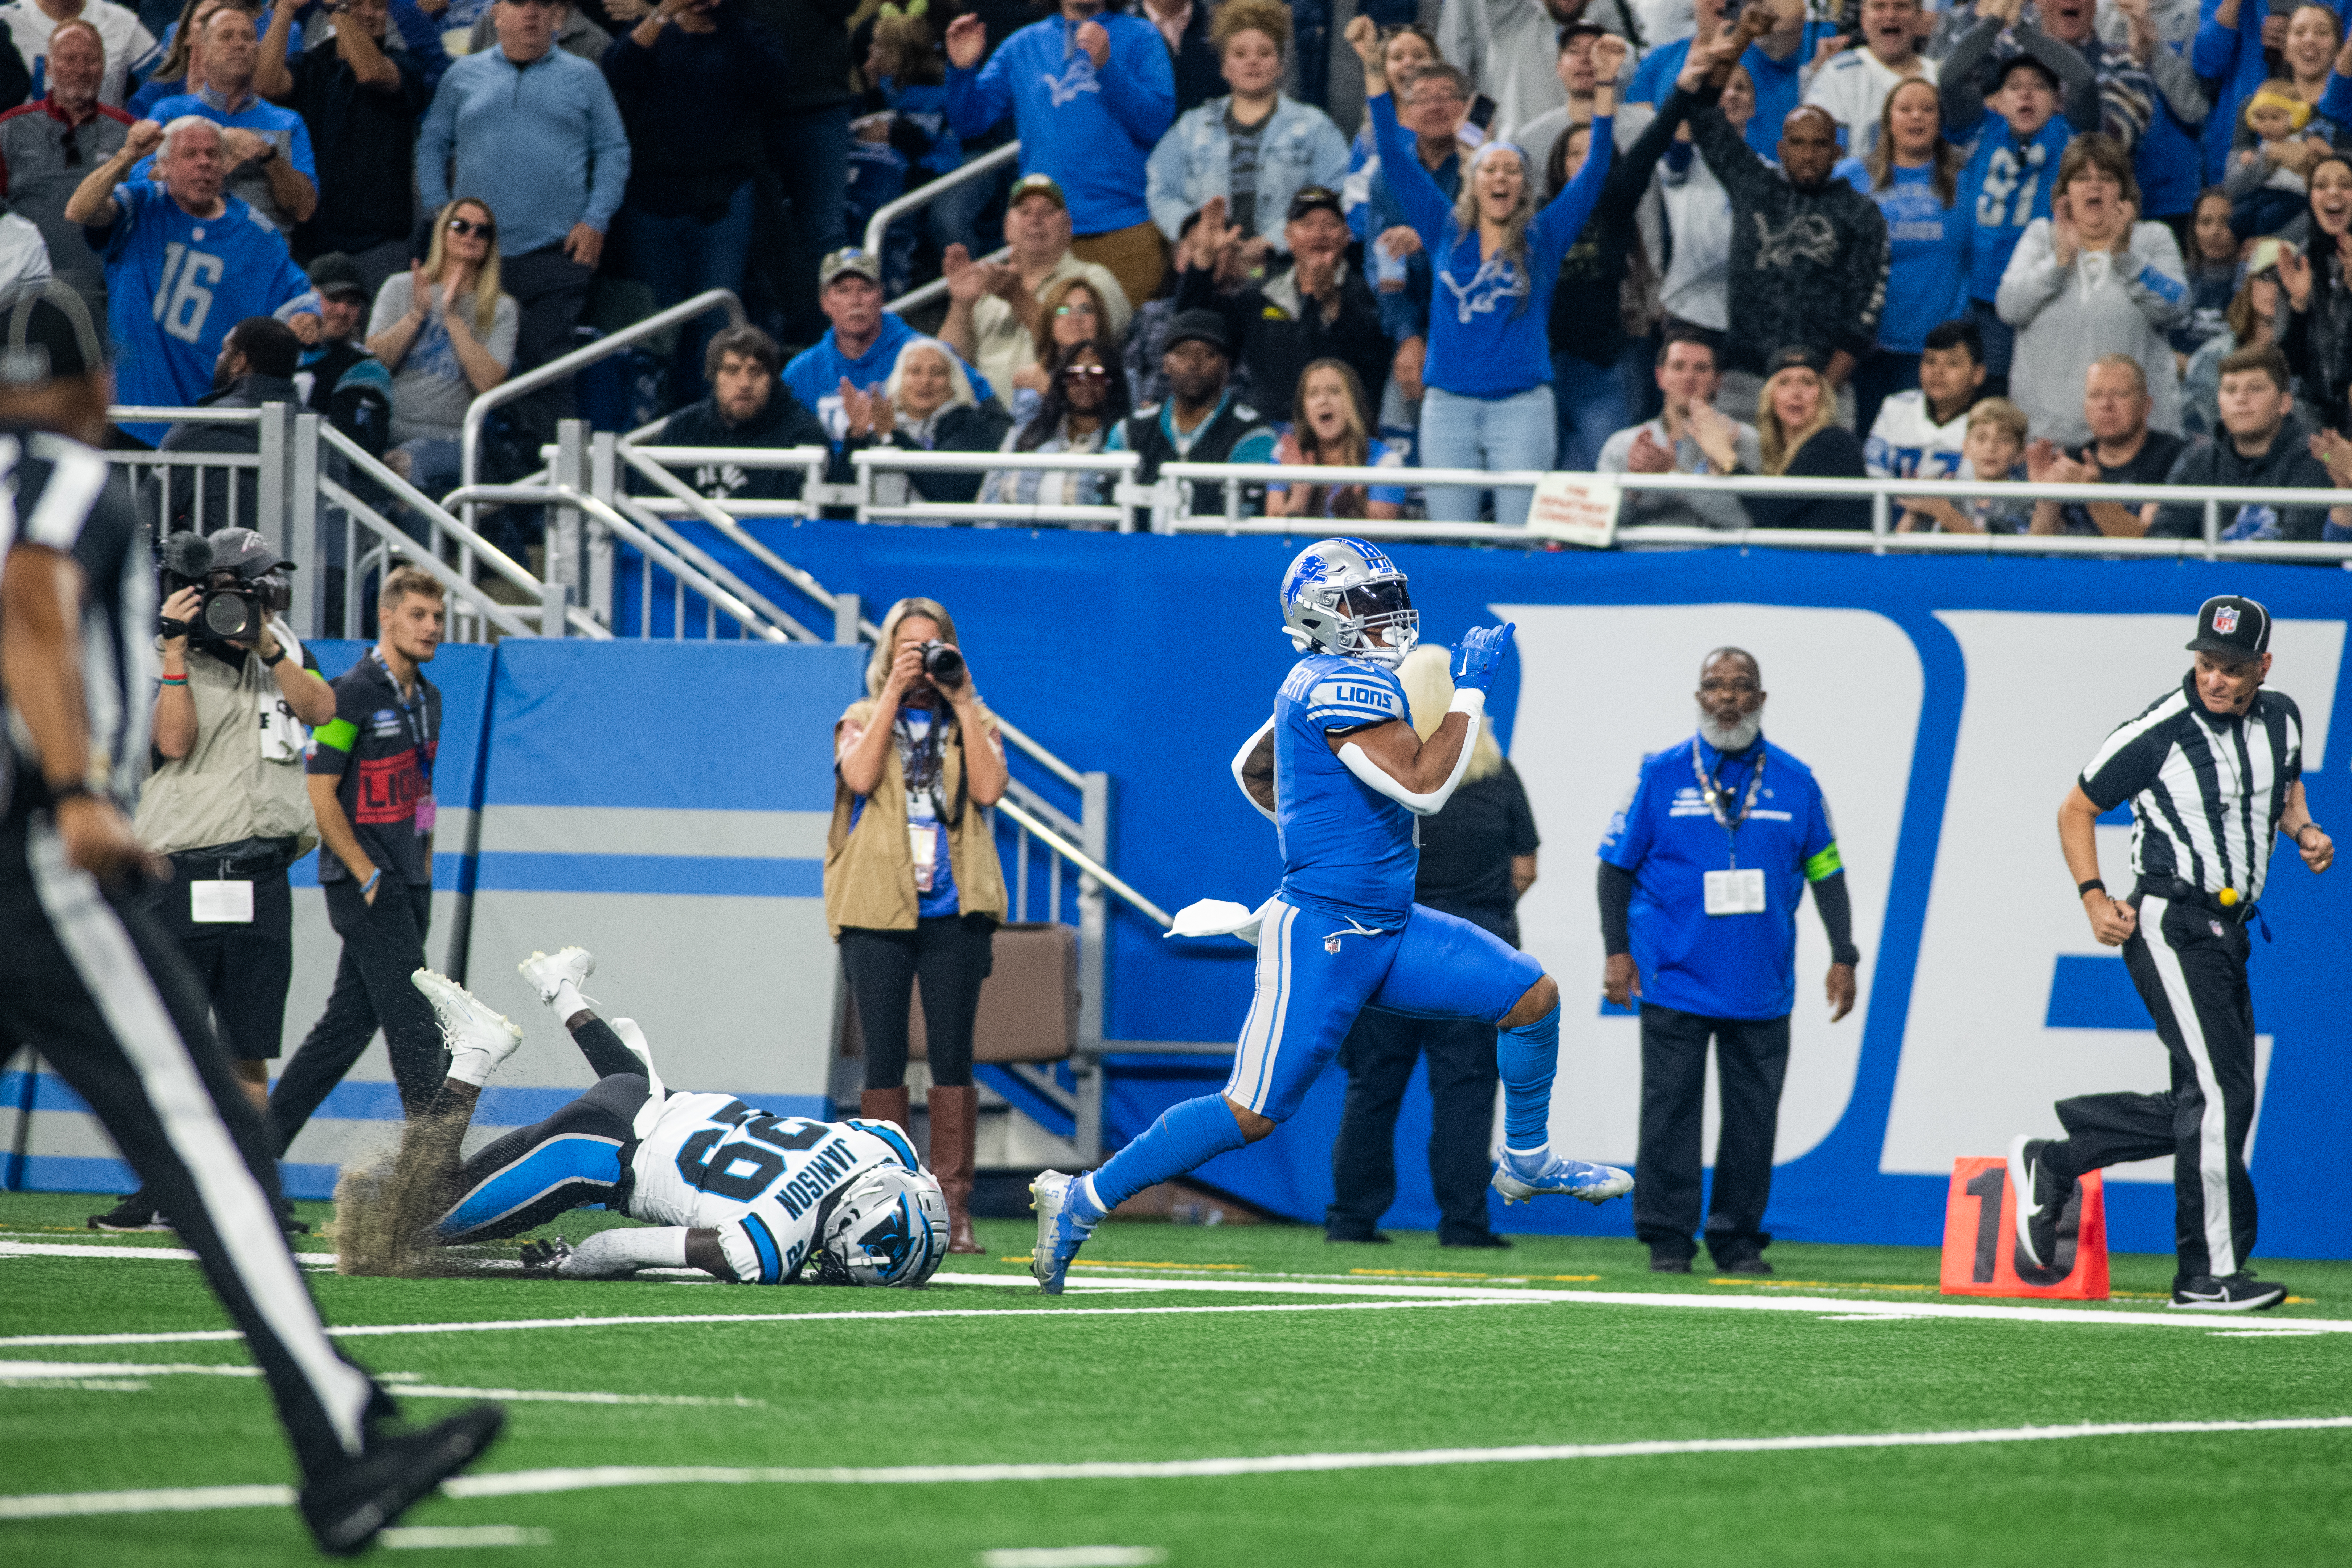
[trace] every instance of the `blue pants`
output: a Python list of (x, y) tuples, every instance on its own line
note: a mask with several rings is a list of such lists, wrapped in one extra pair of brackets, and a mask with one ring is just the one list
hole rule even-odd
[[(702, 292), (719, 288), (742, 293), (752, 241), (756, 182), (747, 178), (737, 189), (724, 214), (708, 224), (694, 217), (655, 215), (635, 207), (624, 207), (622, 216), (628, 228), (632, 270), (652, 291), (657, 307), (667, 308)], [(714, 310), (679, 329), (672, 361), (671, 393), (674, 405), (681, 406), (700, 397), (706, 390), (702, 363), (709, 340), (725, 321), (724, 312)]]
[[(1499, 470), (1549, 470), (1556, 456), (1559, 437), (1551, 386), (1538, 385), (1502, 398), (1486, 399), (1461, 396), (1433, 386), (1426, 388), (1422, 407), (1420, 461), (1424, 468)], [(1430, 485), (1425, 491), (1429, 519), (1439, 521), (1477, 521), (1479, 489)], [(1531, 502), (1530, 491), (1514, 489), (1494, 492), (1494, 521), (1514, 528), (1524, 525)]]
[(1368, 934), (1340, 920), (1297, 908), (1277, 899), (1260, 931), (1255, 1001), (1242, 1032), (1225, 1098), (1277, 1123), (1288, 1119), (1367, 1005), (1410, 1016), (1476, 1019), (1496, 1025), (1543, 976), (1541, 963), (1468, 921), (1415, 904), (1402, 930)]
[(1622, 363), (1596, 365), (1572, 353), (1562, 352), (1553, 354), (1553, 390), (1558, 423), (1558, 468), (1591, 472), (1609, 437), (1630, 425), (1625, 399), (1625, 375)]

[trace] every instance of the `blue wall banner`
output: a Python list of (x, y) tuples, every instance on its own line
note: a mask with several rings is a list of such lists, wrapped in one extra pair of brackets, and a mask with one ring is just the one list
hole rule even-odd
[[(2195, 606), (2215, 592), (2252, 594), (2278, 617), (2273, 684), (2302, 706), (2311, 808), (2322, 822), (2342, 817), (2346, 740), (2336, 731), (2352, 584), (2325, 568), (2106, 561), (1876, 557), (1727, 549), (1628, 553), (1399, 546), (1428, 640), (1453, 642), (1472, 625), (1516, 620), (1517, 653), (1490, 706), (1546, 836), (1542, 876), (1520, 910), (1526, 940), (1570, 995), (1555, 1108), (1555, 1143), (1583, 1158), (1631, 1161), (1638, 1079), (1638, 1024), (1602, 1007), (1593, 851), (1643, 755), (1688, 736), (1700, 656), (1727, 642), (1758, 652), (1770, 693), (1765, 729), (1816, 770), (1835, 815), (1864, 956), (1858, 1011), (1832, 1026), (1821, 991), (1828, 948), (1812, 910), (1799, 911), (1798, 998), (1769, 1226), (1793, 1238), (1934, 1244), (1951, 1160), (2002, 1151), (2013, 1132), (2055, 1133), (2052, 1100), (2088, 1090), (2164, 1088), (2167, 1058), (2113, 952), (2092, 942), (2055, 844), (2055, 807), (2106, 731), (2178, 684)], [(1280, 876), (1271, 830), (1232, 788), (1226, 767), (1292, 661), (1276, 605), (1281, 569), (1309, 539), (1055, 534), (761, 521), (751, 525), (788, 559), (880, 609), (908, 593), (940, 596), (956, 615), (977, 683), (993, 703), (1076, 766), (1108, 770), (1117, 791), (1113, 865), (1164, 908), (1211, 896), (1256, 902)], [(2330, 977), (2352, 925), (2339, 873), (2317, 879), (2287, 855), (2263, 901), (2274, 942), (2257, 942), (2252, 971), (2264, 1089), (2252, 1152), (2268, 1256), (2352, 1256), (2352, 1222), (2332, 1200), (2330, 1122), (2352, 1095)], [(1147, 921), (1116, 918), (1108, 1035), (1131, 1039), (1231, 1039), (1249, 1003), (1251, 951), (1234, 941), (1165, 942)], [(1335, 1068), (1291, 1127), (1202, 1171), (1202, 1179), (1299, 1219), (1321, 1218), (1339, 1079)], [(2109, 1221), (2118, 1247), (2170, 1250), (2169, 1173), (2159, 1164), (2111, 1172)], [(1169, 1100), (1217, 1087), (1220, 1071), (1164, 1058), (1113, 1091), (1113, 1139), (1133, 1135)], [(1399, 1226), (1434, 1224), (1421, 1154), (1428, 1105), (1417, 1088), (1401, 1129)], [(1509, 1226), (1628, 1234), (1627, 1208), (1515, 1207)], [(2127, 822), (2099, 830), (2106, 880), (2126, 886)], [(712, 534), (708, 545), (757, 584), (787, 588)]]

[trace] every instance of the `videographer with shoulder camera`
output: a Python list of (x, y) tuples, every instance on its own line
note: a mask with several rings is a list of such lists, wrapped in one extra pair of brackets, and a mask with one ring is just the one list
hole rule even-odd
[(1004, 795), (1009, 778), (995, 721), (978, 697), (949, 614), (936, 600), (902, 598), (887, 612), (866, 677), (869, 698), (851, 705), (835, 725), (836, 795), (824, 865), (825, 910), (858, 1011), (866, 1071), (859, 1114), (911, 1128), (907, 1073), (910, 1002), (917, 979), (922, 985), (929, 1075), (930, 1165), (940, 1183), (950, 1212), (950, 1252), (978, 1253), (967, 1208), (973, 1182), (977, 1090), (971, 1077), (973, 1027), (982, 984), (992, 969), (992, 931), (1006, 911), (1005, 889), (986, 809)]
[[(267, 1107), (270, 1059), (278, 1056), (292, 965), (291, 897), (287, 868), (318, 841), (303, 775), (309, 730), (333, 718), (335, 695), (281, 616), (289, 598), (284, 573), (293, 570), (252, 530), (228, 527), (207, 540), (185, 531), (167, 537), (162, 550), (161, 679), (154, 702), (152, 746), (159, 762), (142, 792), (133, 827), (146, 848), (170, 858), (173, 875), (149, 890), (146, 906), (202, 980), (232, 1069), (257, 1110)], [(169, 1228), (144, 1188), (88, 1224), (103, 1231)]]

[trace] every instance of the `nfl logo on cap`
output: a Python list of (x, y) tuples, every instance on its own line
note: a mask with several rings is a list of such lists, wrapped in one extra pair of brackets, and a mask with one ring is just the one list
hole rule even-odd
[(2213, 627), (2216, 633), (2225, 636), (2232, 634), (2237, 630), (2240, 618), (2239, 611), (2233, 606), (2225, 605), (2216, 609), (2213, 618)]

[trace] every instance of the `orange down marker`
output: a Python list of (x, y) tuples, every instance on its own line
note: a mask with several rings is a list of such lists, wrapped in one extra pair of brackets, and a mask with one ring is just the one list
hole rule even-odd
[(2025, 1257), (2015, 1234), (2017, 1194), (2010, 1190), (2005, 1158), (1964, 1157), (1955, 1162), (1948, 1192), (1940, 1277), (1942, 1294), (2071, 1300), (2105, 1300), (2110, 1292), (2102, 1178), (2096, 1171), (2082, 1177), (2060, 1220), (2056, 1257), (2048, 1267), (2035, 1267)]

